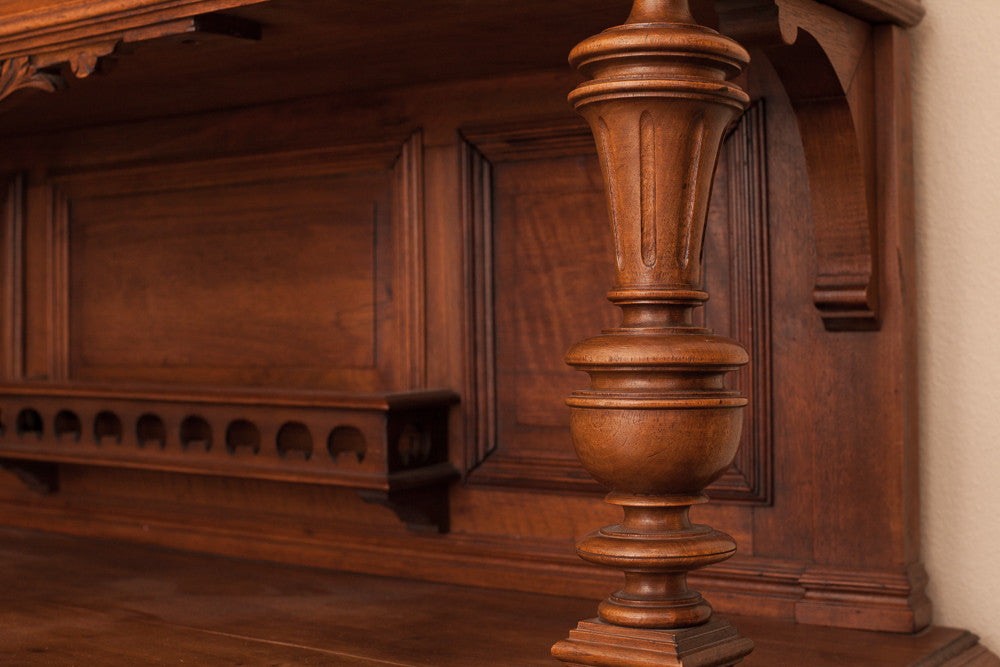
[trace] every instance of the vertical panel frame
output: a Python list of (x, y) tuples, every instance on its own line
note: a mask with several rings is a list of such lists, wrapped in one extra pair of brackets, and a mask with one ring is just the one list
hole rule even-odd
[[(584, 492), (602, 492), (575, 461), (533, 460), (505, 452), (498, 434), (496, 347), (494, 330), (493, 165), (507, 161), (541, 159), (594, 154), (595, 149), (589, 129), (575, 117), (462, 129), (461, 149), (463, 230), (466, 236), (467, 326), (468, 351), (466, 366), (466, 462), (470, 482), (476, 484)], [(713, 498), (729, 503), (765, 505), (772, 501), (771, 464), (769, 263), (768, 259), (764, 117), (763, 103), (758, 103), (734, 128), (726, 144), (729, 236), (731, 240), (732, 308), (733, 335), (750, 350), (753, 369), (740, 374), (735, 381), (739, 390), (753, 398), (738, 458), (724, 476), (707, 490)]]

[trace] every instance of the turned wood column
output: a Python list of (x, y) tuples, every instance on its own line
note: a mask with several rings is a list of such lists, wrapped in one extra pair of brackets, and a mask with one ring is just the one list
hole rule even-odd
[(746, 351), (736, 342), (693, 325), (693, 311), (709, 298), (702, 288), (702, 248), (712, 182), (724, 133), (748, 105), (748, 95), (729, 82), (750, 60), (745, 50), (733, 41), (695, 23), (686, 0), (636, 0), (626, 23), (583, 41), (571, 52), (570, 61), (588, 78), (568, 98), (592, 127), (605, 179), (616, 254), (616, 280), (607, 297), (622, 310), (622, 325), (571, 347), (566, 363), (591, 375), (591, 386), (568, 397), (572, 437), (578, 456), (590, 474), (610, 490), (606, 501), (624, 508), (624, 521), (585, 536), (576, 547), (582, 559), (624, 570), (625, 586), (599, 604), (599, 618), (584, 622), (552, 650), (555, 657), (572, 664), (599, 665), (734, 664), (753, 648), (727, 621), (713, 617), (710, 605), (686, 584), (687, 572), (730, 558), (737, 546), (729, 535), (689, 522), (689, 507), (707, 501), (701, 491), (727, 469), (736, 454), (747, 398), (725, 387), (725, 375), (749, 361)]

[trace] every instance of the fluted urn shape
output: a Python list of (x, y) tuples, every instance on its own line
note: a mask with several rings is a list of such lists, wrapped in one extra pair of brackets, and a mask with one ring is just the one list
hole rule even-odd
[[(749, 103), (746, 93), (729, 81), (746, 66), (750, 57), (737, 43), (695, 23), (686, 0), (637, 0), (626, 23), (583, 41), (571, 52), (570, 61), (588, 78), (571, 93), (569, 100), (587, 120), (594, 134), (605, 179), (616, 258), (616, 278), (608, 298), (622, 309), (622, 325), (571, 347), (566, 358), (568, 364), (591, 375), (591, 386), (569, 396), (572, 438), (579, 458), (590, 474), (610, 490), (607, 500), (624, 508), (624, 521), (585, 536), (577, 546), (583, 559), (623, 569), (626, 585), (599, 606), (602, 621), (616, 626), (665, 630), (697, 626), (711, 619), (711, 606), (686, 584), (686, 572), (726, 559), (736, 551), (734, 541), (725, 534), (688, 521), (689, 506), (705, 501), (702, 490), (725, 471), (735, 457), (747, 398), (725, 387), (725, 375), (749, 361), (740, 344), (693, 325), (693, 311), (709, 297), (701, 288), (703, 242), (712, 183), (724, 134)], [(581, 658), (578, 645), (569, 640), (554, 647), (555, 656), (581, 664), (606, 664)], [(732, 632), (734, 657), (747, 653), (752, 645)]]

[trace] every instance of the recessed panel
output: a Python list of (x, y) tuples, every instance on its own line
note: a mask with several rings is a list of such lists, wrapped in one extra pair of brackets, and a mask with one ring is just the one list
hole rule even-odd
[(377, 287), (380, 276), (374, 249), (379, 228), (388, 225), (389, 171), (246, 183), (217, 183), (210, 186), (89, 197), (77, 192), (69, 202), (69, 312), (70, 377), (74, 380), (127, 380), (371, 390), (377, 389), (376, 354)]
[(544, 160), (516, 161), (494, 165), (495, 290), (499, 432), (500, 442), (517, 442), (519, 449), (540, 450), (570, 459), (575, 458), (568, 437), (568, 412), (562, 401), (572, 390), (587, 387), (588, 377), (567, 367), (562, 359), (570, 345), (615, 323), (617, 310), (603, 298), (613, 279), (611, 233), (606, 221), (606, 206), (599, 186), (602, 174), (595, 157), (569, 157)]

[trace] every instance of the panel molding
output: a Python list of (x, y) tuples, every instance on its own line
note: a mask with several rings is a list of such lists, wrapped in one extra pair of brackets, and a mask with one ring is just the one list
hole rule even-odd
[(506, 453), (499, 445), (495, 322), (494, 318), (493, 163), (592, 155), (596, 152), (592, 134), (581, 118), (559, 117), (484, 126), (466, 127), (461, 130), (463, 226), (466, 237), (467, 310), (469, 314), (470, 352), (467, 359), (466, 386), (467, 443), (466, 452), (468, 479), (470, 483), (567, 491), (599, 492), (603, 490), (575, 460), (535, 457), (528, 459)]
[(24, 302), (22, 312), (23, 344), (23, 366), (21, 377), (28, 380), (50, 380), (62, 377), (66, 369), (59, 364), (66, 358), (64, 349), (58, 349), (63, 338), (58, 331), (61, 319), (56, 312), (57, 304), (66, 300), (59, 280), (64, 273), (59, 261), (64, 255), (67, 238), (64, 215), (68, 210), (63, 191), (55, 186), (41, 174), (33, 172), (25, 177), (23, 240), (22, 289)]
[(121, 194), (146, 194), (195, 187), (287, 180), (306, 174), (310, 176), (342, 175), (360, 171), (391, 169), (402, 154), (406, 143), (420, 137), (418, 133), (405, 138), (310, 149), (270, 153), (261, 153), (164, 163), (160, 162), (113, 166), (57, 172), (53, 175), (52, 183), (60, 185), (71, 200), (84, 194), (89, 197), (106, 197)]
[(51, 295), (49, 300), (50, 310), (49, 319), (51, 323), (50, 363), (52, 370), (52, 379), (56, 381), (64, 381), (69, 378), (70, 368), (70, 268), (69, 264), (70, 242), (70, 204), (61, 187), (53, 185), (50, 197), (51, 214), (49, 221), (51, 243), (51, 253), (49, 258)]
[(0, 306), (2, 313), (0, 324), (0, 376), (7, 381), (22, 377), (24, 356), (23, 341), (23, 279), (23, 269), (24, 179), (20, 173), (0, 178), (0, 252), (2, 256), (2, 272), (0, 280)]
[[(595, 155), (594, 139), (587, 125), (573, 116), (461, 129), (463, 227), (466, 238), (466, 300), (468, 353), (465, 394), (468, 481), (473, 484), (591, 493), (604, 492), (575, 460), (505, 451), (498, 434), (496, 346), (494, 326), (493, 165), (505, 162)], [(728, 166), (729, 234), (732, 251), (733, 335), (750, 349), (754, 370), (739, 375), (737, 387), (753, 398), (738, 457), (729, 471), (707, 491), (715, 499), (735, 503), (767, 504), (771, 502), (770, 353), (768, 248), (766, 226), (766, 179), (763, 105), (757, 103), (732, 132), (726, 144)]]
[(464, 391), (466, 420), (466, 469), (471, 470), (487, 459), (496, 449), (497, 432), (495, 323), (493, 316), (493, 288), (492, 185), (491, 165), (484, 155), (466, 139), (460, 143), (461, 167), (461, 202), (465, 257), (464, 269), (466, 288), (463, 292), (466, 317), (465, 338), (469, 347), (467, 371)]

